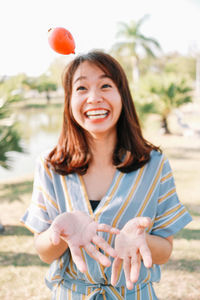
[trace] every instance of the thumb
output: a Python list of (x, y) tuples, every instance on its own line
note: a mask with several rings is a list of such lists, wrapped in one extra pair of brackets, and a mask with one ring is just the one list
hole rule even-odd
[(60, 242), (60, 235), (61, 233), (59, 229), (54, 226), (54, 224), (52, 224), (50, 232), (50, 239), (53, 245), (58, 245)]
[(137, 226), (138, 224), (137, 233), (139, 234), (144, 232), (145, 228), (151, 227), (149, 226), (152, 224), (152, 220), (148, 217), (139, 217), (135, 219), (137, 219)]

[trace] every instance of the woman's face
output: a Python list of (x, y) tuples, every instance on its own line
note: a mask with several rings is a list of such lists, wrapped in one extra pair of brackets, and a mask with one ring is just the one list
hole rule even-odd
[(121, 113), (122, 107), (122, 103), (120, 94), (117, 87), (110, 77), (105, 74), (103, 70), (102, 70), (94, 64), (87, 61), (85, 61), (78, 67), (73, 77), (72, 85), (71, 106), (73, 116), (76, 121), (81, 127), (92, 135), (97, 135), (111, 133), (116, 131), (116, 124), (118, 120)]

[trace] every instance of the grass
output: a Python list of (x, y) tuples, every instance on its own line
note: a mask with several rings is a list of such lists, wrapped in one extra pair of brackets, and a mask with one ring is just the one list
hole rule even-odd
[[(154, 123), (146, 132), (146, 137), (157, 145), (161, 145), (170, 161), (174, 174), (178, 193), (181, 201), (191, 213), (193, 220), (190, 224), (176, 235), (174, 239), (174, 248), (173, 253), (168, 263), (162, 266), (162, 277), (161, 282), (153, 285), (160, 300), (196, 300), (200, 299), (200, 278), (199, 274), (200, 266), (200, 225), (199, 221), (200, 213), (199, 197), (200, 191), (199, 185), (200, 171), (200, 138), (175, 135), (164, 136), (160, 135), (156, 128), (151, 128), (156, 125)], [(0, 217), (2, 222), (5, 226), (5, 230), (0, 237), (1, 241), (0, 246), (0, 270), (1, 274), (0, 281), (0, 299), (5, 300), (15, 299), (16, 300), (45, 300), (50, 299), (50, 293), (44, 283), (44, 276), (49, 267), (40, 261), (33, 247), (33, 238), (31, 233), (19, 223), (19, 219), (23, 214), (30, 201), (32, 188), (32, 180), (24, 180), (26, 181), (0, 184)], [(152, 135), (152, 129), (155, 134)]]

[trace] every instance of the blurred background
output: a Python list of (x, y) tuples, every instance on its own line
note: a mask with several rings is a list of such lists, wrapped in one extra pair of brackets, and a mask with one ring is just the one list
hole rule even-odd
[[(33, 172), (34, 159), (42, 150), (52, 146), (56, 143), (62, 119), (63, 92), (61, 84), (61, 76), (64, 66), (72, 59), (73, 55), (66, 56), (57, 54), (48, 45), (48, 29), (55, 27), (66, 27), (72, 34), (76, 43), (76, 54), (83, 53), (93, 49), (100, 49), (110, 53), (120, 61), (126, 71), (135, 102), (144, 127), (146, 117), (151, 113), (159, 115), (161, 119), (161, 127), (166, 133), (170, 132), (168, 121), (171, 113), (176, 114), (179, 132), (190, 135), (195, 134), (197, 129), (194, 120), (187, 123), (181, 107), (188, 103), (187, 110), (199, 111), (200, 83), (200, 2), (196, 0), (174, 0), (166, 1), (152, 0), (131, 1), (125, 0), (123, 4), (113, 1), (102, 0), (99, 4), (91, 0), (66, 2), (61, 0), (55, 1), (8, 0), (1, 4), (0, 35), (1, 39), (0, 56), (0, 105), (1, 129), (0, 180), (7, 180), (29, 175)], [(172, 127), (171, 133), (176, 133)]]
[[(1, 225), (0, 268), (5, 276), (0, 281), (3, 287), (0, 292), (0, 299), (49, 299), (48, 290), (44, 288), (43, 279), (47, 266), (39, 261), (32, 247), (32, 237), (18, 222), (30, 202), (35, 159), (44, 150), (51, 150), (57, 142), (62, 122), (62, 114), (64, 97), (61, 82), (62, 71), (68, 62), (74, 58), (73, 54), (65, 56), (55, 53), (48, 44), (48, 28), (64, 27), (72, 33), (76, 44), (76, 55), (95, 49), (106, 51), (115, 57), (122, 65), (128, 77), (132, 94), (141, 122), (144, 134), (150, 141), (161, 147), (169, 158), (173, 169), (179, 195), (181, 200), (193, 216), (193, 222), (176, 237), (174, 255), (168, 264), (163, 267), (164, 278), (156, 288), (161, 299), (189, 299), (200, 299), (200, 279), (197, 280), (197, 270), (200, 266), (200, 227), (199, 223), (200, 209), (199, 190), (200, 167), (200, 0), (126, 0), (122, 1), (108, 0), (95, 1), (37, 0), (5, 0), (0, 5), (0, 124), (0, 212)], [(16, 244), (21, 246), (21, 250), (16, 250)], [(179, 290), (177, 286), (177, 277), (180, 283)], [(16, 278), (21, 274), (20, 281)]]

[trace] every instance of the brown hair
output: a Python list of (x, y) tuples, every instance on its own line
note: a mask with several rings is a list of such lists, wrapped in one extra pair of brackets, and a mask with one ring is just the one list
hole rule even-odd
[(116, 85), (121, 96), (122, 102), (122, 110), (117, 125), (117, 143), (113, 155), (113, 164), (121, 171), (127, 173), (136, 170), (144, 165), (149, 161), (151, 150), (161, 150), (157, 147), (145, 140), (143, 136), (136, 111), (130, 91), (126, 75), (119, 63), (110, 55), (99, 51), (93, 51), (86, 54), (77, 56), (74, 60), (69, 63), (63, 74), (63, 84), (65, 95), (65, 99), (62, 130), (57, 145), (49, 154), (47, 160), (48, 164), (50, 164), (56, 172), (62, 175), (66, 175), (75, 172), (83, 175), (87, 170), (92, 157), (84, 131), (75, 120), (72, 114), (70, 102), (72, 91), (72, 83), (73, 77), (78, 67), (85, 61), (87, 61), (94, 64), (104, 71), (113, 81)]

